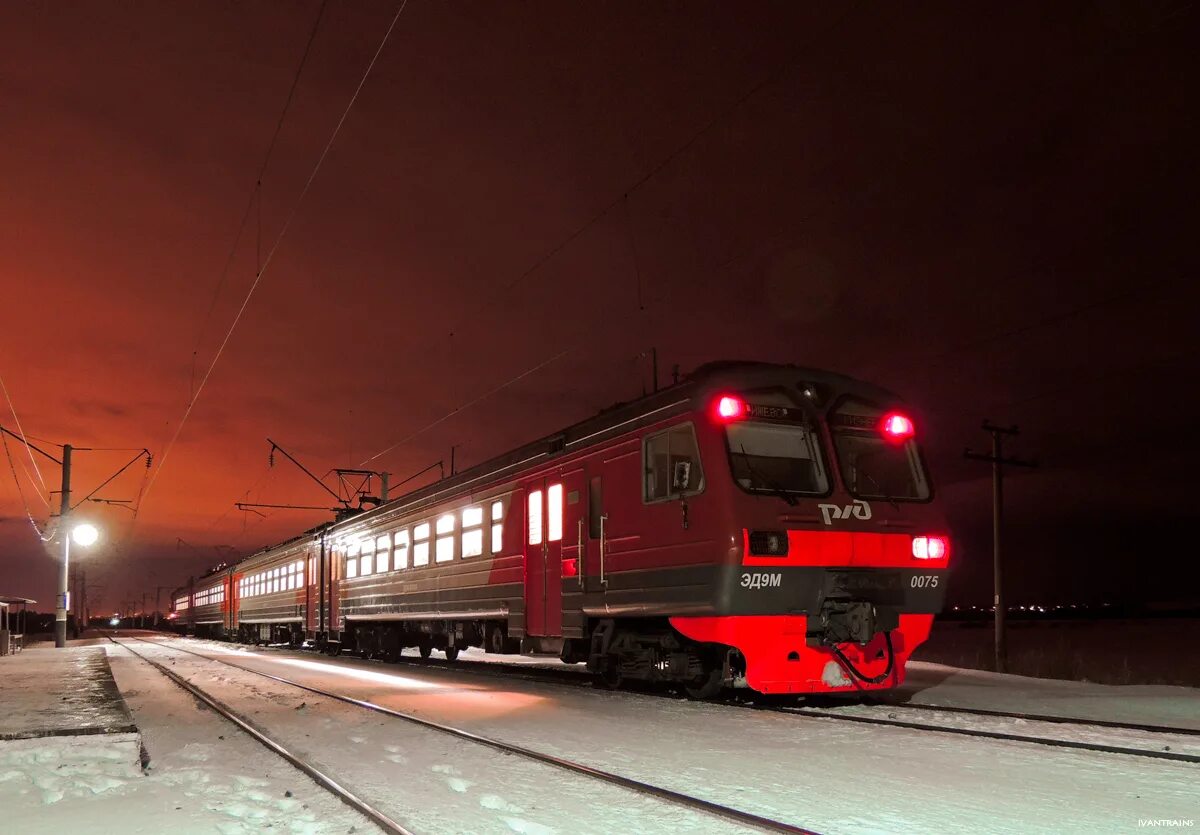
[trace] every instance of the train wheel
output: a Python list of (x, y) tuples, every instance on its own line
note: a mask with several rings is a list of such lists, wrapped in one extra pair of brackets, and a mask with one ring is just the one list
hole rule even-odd
[(684, 685), (685, 692), (691, 699), (700, 700), (709, 700), (718, 696), (723, 688), (722, 671), (720, 667), (713, 666)]
[(493, 626), (488, 630), (486, 651), (495, 654), (501, 654), (505, 652), (506, 646), (506, 641), (503, 628), (499, 626)]
[(618, 659), (614, 656), (607, 656), (605, 659), (605, 665), (602, 671), (596, 674), (594, 681), (595, 686), (614, 690), (620, 688), (623, 683), (623, 676), (621, 672)]
[(418, 642), (418, 648), (421, 658), (426, 659), (430, 658), (433, 648), (431, 638), (428, 636), (422, 635)]
[(453, 662), (459, 657), (459, 648), (456, 646), (447, 646), (444, 651), (446, 660)]

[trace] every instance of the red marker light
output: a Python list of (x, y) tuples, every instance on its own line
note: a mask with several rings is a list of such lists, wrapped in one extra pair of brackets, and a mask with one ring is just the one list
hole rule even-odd
[(746, 408), (745, 402), (738, 398), (733, 396), (726, 395), (720, 397), (716, 402), (715, 411), (717, 418), (722, 421), (731, 421), (744, 416)]
[(944, 537), (932, 536), (917, 536), (912, 540), (912, 554), (915, 559), (926, 560), (939, 560), (947, 557), (949, 549), (948, 539)]
[(885, 438), (892, 442), (897, 443), (912, 439), (915, 434), (915, 428), (911, 419), (900, 413), (893, 412), (886, 415), (881, 422), (880, 429)]

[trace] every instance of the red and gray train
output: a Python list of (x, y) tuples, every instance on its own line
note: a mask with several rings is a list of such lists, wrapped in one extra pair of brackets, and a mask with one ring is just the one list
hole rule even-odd
[(248, 642), (287, 643), (392, 660), (413, 646), (426, 658), (436, 649), (452, 661), (467, 646), (498, 653), (557, 654), (568, 663), (584, 662), (599, 680), (612, 686), (633, 679), (675, 683), (697, 698), (713, 697), (728, 685), (770, 693), (830, 693), (893, 688), (902, 682), (907, 658), (927, 638), (945, 595), (950, 542), (920, 448), (921, 430), (903, 401), (883, 389), (841, 375), (788, 365), (724, 362), (703, 366), (682, 381), (339, 522), (326, 524), (195, 581), (172, 595), (176, 624), (190, 633)]

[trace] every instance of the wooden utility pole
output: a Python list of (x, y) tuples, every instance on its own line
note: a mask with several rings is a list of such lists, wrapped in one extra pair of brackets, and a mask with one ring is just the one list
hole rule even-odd
[(996, 426), (985, 420), (982, 425), (983, 430), (991, 435), (992, 442), (990, 454), (976, 453), (968, 449), (964, 451), (964, 456), (969, 459), (992, 463), (993, 479), (993, 554), (994, 586), (994, 659), (995, 671), (1003, 673), (1007, 671), (1007, 651), (1005, 627), (1005, 596), (1003, 591), (1001, 550), (1003, 506), (1003, 466), (1009, 466), (1030, 468), (1036, 467), (1036, 463), (1011, 457), (1005, 458), (1003, 452), (1003, 438), (1016, 436), (1020, 433), (1016, 426), (1002, 427)]

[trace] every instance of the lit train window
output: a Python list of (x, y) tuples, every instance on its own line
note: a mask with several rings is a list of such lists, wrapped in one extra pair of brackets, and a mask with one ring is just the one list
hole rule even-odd
[(493, 522), (491, 533), (491, 554), (497, 554), (502, 550), (503, 544), (502, 540), (504, 504), (503, 501), (494, 501), (491, 506), (491, 518)]
[(548, 525), (547, 538), (549, 542), (561, 541), (563, 528), (563, 486), (559, 484), (554, 484), (549, 486), (547, 493), (547, 499)]
[(444, 562), (452, 560), (454, 555), (454, 538), (455, 518), (454, 514), (445, 514), (436, 520), (436, 532), (440, 535), (436, 541), (435, 558), (437, 562)]
[(365, 539), (360, 543), (361, 555), (359, 565), (359, 576), (365, 576), (372, 574), (374, 570), (374, 555), (375, 543), (373, 539)]
[(483, 555), (483, 510), (481, 506), (465, 508), (462, 512), (462, 558)]
[(454, 551), (455, 539), (453, 535), (438, 537), (436, 541), (436, 561), (440, 563), (452, 560), (454, 556)]
[(542, 543), (542, 492), (538, 490), (530, 493), (528, 501), (528, 521), (529, 525), (528, 536), (528, 544), (535, 545)]
[(391, 538), (387, 535), (379, 537), (376, 541), (376, 572), (385, 572), (389, 570)]
[(347, 558), (346, 565), (346, 578), (354, 578), (358, 576), (358, 562), (357, 558)]
[(413, 533), (413, 563), (414, 567), (421, 566), (429, 565), (429, 553), (430, 545), (428, 541), (431, 533), (431, 525), (428, 523), (422, 523), (415, 527)]
[(409, 534), (407, 530), (402, 530), (395, 533), (395, 553), (394, 566), (397, 570), (408, 568)]

